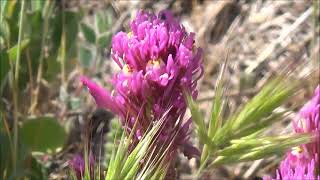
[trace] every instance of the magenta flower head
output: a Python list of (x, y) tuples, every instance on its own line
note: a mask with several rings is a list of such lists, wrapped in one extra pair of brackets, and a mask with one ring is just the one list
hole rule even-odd
[[(313, 158), (314, 160), (316, 155), (319, 155), (320, 145), (320, 86), (318, 86), (315, 91), (314, 94), (313, 98), (306, 104), (302, 107), (297, 118), (293, 123), (293, 127), (294, 127), (296, 133), (305, 133), (303, 132), (311, 133), (315, 135), (315, 139), (313, 143), (310, 143), (302, 146), (302, 152), (298, 155), (303, 157), (306, 159), (310, 159)], [(317, 158), (315, 163), (319, 164), (319, 160)]]
[[(289, 158), (287, 158), (281, 162), (280, 165), (280, 166), (276, 173), (276, 178), (273, 179), (276, 180), (318, 180), (320, 179), (320, 175), (315, 175), (316, 169), (315, 161), (313, 158), (309, 163), (302, 165), (292, 166), (292, 163)], [(270, 180), (273, 178), (268, 177), (264, 177), (263, 180)]]
[[(115, 35), (112, 40), (112, 47), (111, 51), (112, 59), (116, 62), (120, 69), (114, 76), (112, 82), (114, 90), (110, 93), (84, 77), (81, 78), (83, 84), (87, 86), (91, 94), (94, 98), (98, 106), (108, 109), (119, 115), (123, 125), (125, 125), (129, 133), (132, 130), (134, 123), (137, 122), (137, 128), (135, 132), (135, 139), (139, 140), (146, 131), (152, 122), (161, 118), (163, 114), (167, 114), (165, 118), (165, 126), (160, 136), (164, 138), (176, 128), (178, 120), (183, 118), (187, 107), (183, 95), (183, 91), (188, 91), (194, 99), (197, 97), (197, 81), (201, 77), (203, 72), (202, 59), (202, 50), (196, 47), (194, 43), (195, 33), (187, 33), (183, 26), (177, 21), (169, 11), (166, 10), (161, 12), (157, 15), (143, 11), (138, 11), (136, 17), (130, 24), (131, 31), (127, 33), (121, 31)], [(186, 140), (189, 126), (189, 120), (183, 123), (179, 121), (178, 126), (183, 128), (177, 136), (179, 140), (178, 144), (182, 144)]]
[(293, 122), (293, 126), (296, 133), (310, 133), (314, 135), (314, 141), (310, 143), (296, 147), (292, 148), (292, 150), (287, 153), (285, 160), (282, 161), (278, 170), (277, 169), (277, 174), (276, 179), (301, 179), (320, 180), (320, 164), (319, 160), (320, 140), (319, 141), (320, 135), (320, 86), (318, 86), (315, 91), (313, 98), (301, 108), (297, 117)]

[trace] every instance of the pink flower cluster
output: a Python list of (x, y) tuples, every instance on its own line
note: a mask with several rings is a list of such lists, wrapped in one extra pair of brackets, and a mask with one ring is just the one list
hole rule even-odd
[(176, 20), (170, 12), (165, 10), (161, 12), (157, 15), (142, 11), (138, 11), (136, 18), (130, 23), (131, 33), (120, 32), (115, 35), (112, 40), (112, 49), (111, 54), (113, 59), (122, 70), (115, 74), (112, 80), (113, 90), (111, 93), (91, 81), (85, 77), (80, 78), (84, 85), (88, 87), (98, 106), (109, 110), (118, 115), (130, 133), (136, 121), (138, 121), (137, 128), (135, 135), (136, 140), (139, 140), (149, 127), (153, 121), (158, 120), (165, 114), (165, 127), (160, 136), (165, 139), (177, 126), (183, 129), (177, 137), (186, 138), (190, 119), (183, 123), (178, 120), (183, 118), (187, 107), (183, 95), (183, 91), (188, 91), (194, 99), (198, 96), (196, 88), (198, 79), (202, 76), (203, 71), (202, 62), (202, 50), (194, 45), (195, 33), (187, 33), (183, 26)]
[(276, 178), (278, 180), (291, 180), (295, 179), (308, 180), (320, 180), (320, 160), (319, 162), (320, 138), (320, 86), (318, 86), (315, 91), (313, 98), (306, 104), (302, 108), (299, 112), (298, 118), (293, 121), (293, 126), (296, 133), (310, 133), (315, 135), (315, 140), (311, 143), (302, 145), (294, 148), (287, 153), (285, 160), (282, 161), (278, 170), (277, 169)]

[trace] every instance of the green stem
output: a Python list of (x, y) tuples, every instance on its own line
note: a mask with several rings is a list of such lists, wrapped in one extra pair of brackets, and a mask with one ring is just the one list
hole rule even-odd
[(29, 111), (33, 114), (38, 102), (38, 97), (40, 89), (41, 82), (43, 71), (44, 53), (45, 46), (46, 42), (46, 38), (48, 30), (49, 19), (51, 12), (52, 8), (52, 4), (50, 0), (47, 0), (45, 6), (44, 20), (42, 37), (41, 42), (41, 51), (39, 59), (39, 63), (37, 75), (36, 84), (36, 88), (32, 98), (32, 104)]
[(65, 20), (65, 13), (64, 8), (63, 6), (62, 13), (62, 31), (61, 42), (59, 54), (60, 59), (61, 71), (61, 76), (62, 86), (66, 89), (67, 84), (66, 81), (66, 66), (65, 68), (66, 53), (65, 48), (66, 50), (66, 37)]
[[(26, 50), (27, 62), (29, 75), (30, 87), (30, 97), (32, 97), (32, 93), (34, 92), (34, 85), (33, 76), (32, 69), (32, 65), (29, 48)], [(30, 105), (32, 105), (32, 98), (29, 100), (31, 100)]]
[(209, 153), (208, 150), (208, 146), (205, 144), (202, 150), (200, 161), (201, 166), (203, 164), (204, 164), (207, 158)]
[(3, 22), (3, 19), (5, 15), (5, 10), (8, 2), (9, 1), (5, 0), (0, 2), (1, 4), (1, 11), (0, 18), (0, 22)]
[(17, 52), (17, 56), (15, 64), (15, 69), (13, 79), (13, 94), (14, 114), (14, 122), (13, 126), (14, 132), (14, 140), (13, 138), (14, 143), (13, 162), (13, 171), (15, 175), (16, 173), (17, 151), (18, 147), (18, 99), (19, 85), (18, 87), (19, 81), (19, 70), (20, 66), (21, 46), (21, 42), (23, 34), (23, 21), (25, 5), (25, 1), (23, 0), (22, 1), (21, 9), (20, 11), (19, 28), (18, 45)]

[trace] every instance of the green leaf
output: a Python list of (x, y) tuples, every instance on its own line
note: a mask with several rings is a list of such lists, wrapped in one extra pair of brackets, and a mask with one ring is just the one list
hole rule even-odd
[(95, 21), (97, 29), (98, 29), (99, 33), (103, 33), (104, 32), (109, 31), (109, 28), (112, 22), (112, 19), (110, 15), (107, 15), (101, 12), (97, 12), (99, 13), (96, 13), (95, 17)]
[[(66, 45), (67, 59), (71, 58), (76, 57), (77, 53), (76, 51), (77, 43), (77, 38), (79, 29), (78, 26), (79, 18), (79, 14), (75, 12), (69, 11), (65, 11), (65, 24), (63, 24), (64, 27), (66, 31)], [(60, 17), (61, 19), (63, 18), (61, 17)], [(60, 47), (60, 44), (59, 45)]]
[[(10, 176), (12, 165), (12, 147), (10, 143), (10, 139), (8, 135), (4, 132), (0, 131), (0, 145), (1, 143), (0, 150), (0, 179), (8, 179), (5, 177), (8, 177), (5, 172), (9, 173)], [(2, 120), (0, 120), (0, 123), (2, 123)]]
[(73, 96), (70, 100), (70, 105), (72, 110), (74, 110), (79, 109), (81, 105), (81, 101), (80, 98), (74, 97)]
[(2, 0), (0, 1), (1, 5), (0, 3), (1, 7), (1, 12), (0, 16), (2, 21), (4, 17), (8, 18), (12, 18), (11, 17), (13, 14), (14, 13), (17, 2), (15, 1), (6, 0)]
[[(5, 19), (1, 21), (0, 24), (0, 37), (2, 37), (3, 38), (5, 42), (9, 42), (10, 40), (10, 27), (7, 21)], [(5, 44), (0, 44), (1, 45), (0, 50), (4, 47), (5, 47)]]
[(35, 11), (42, 10), (44, 7), (45, 1), (31, 1), (31, 7), (33, 11)]
[(223, 83), (223, 79), (224, 75), (227, 65), (227, 57), (221, 68), (221, 70), (215, 86), (215, 96), (212, 103), (211, 114), (210, 118), (209, 125), (208, 133), (210, 138), (212, 139), (217, 131), (218, 128), (221, 127), (222, 123), (222, 113), (224, 106), (223, 95), (224, 97)]
[(102, 34), (98, 37), (97, 44), (100, 48), (101, 49), (105, 48), (109, 45), (111, 41), (111, 37), (112, 37), (110, 32), (106, 32)]
[(92, 54), (90, 50), (86, 48), (81, 46), (79, 49), (79, 59), (82, 66), (87, 68), (91, 66), (92, 64), (92, 58), (93, 58)]
[(31, 163), (29, 164), (32, 165), (28, 168), (30, 168), (30, 173), (29, 178), (32, 179), (41, 180), (45, 180), (49, 178), (47, 177), (46, 176), (47, 173), (45, 168), (35, 157), (31, 156), (30, 159)]
[[(16, 44), (16, 45), (9, 49), (7, 52), (9, 56), (9, 58), (11, 61), (15, 61), (17, 56), (18, 44)], [(21, 52), (26, 46), (27, 48), (27, 46), (29, 43), (30, 42), (29, 39), (24, 39), (26, 40), (22, 40), (21, 45)]]
[[(8, 71), (9, 73), (10, 67), (8, 55), (5, 51), (1, 51), (0, 54), (0, 87), (2, 87), (4, 82), (5, 76), (6, 78)], [(1, 93), (1, 89), (0, 91)]]
[[(141, 160), (147, 158), (152, 146), (151, 145), (152, 141), (161, 129), (164, 120), (159, 120), (147, 131), (138, 143), (130, 153), (128, 153), (128, 148), (131, 143), (134, 130), (130, 134), (126, 139), (126, 132), (123, 132), (119, 145), (117, 150), (113, 149), (110, 161), (109, 160), (108, 168), (106, 176), (106, 179), (135, 179), (136, 176), (140, 169), (141, 164)], [(153, 164), (149, 164), (145, 164), (147, 169), (151, 169), (158, 168), (153, 166)], [(133, 128), (135, 129), (137, 123), (136, 122)], [(163, 144), (159, 145), (160, 146)]]
[(66, 138), (66, 134), (64, 128), (59, 124), (57, 120), (51, 117), (39, 117), (41, 118), (36, 118), (28, 120), (25, 121), (22, 126), (20, 131), (20, 135), (22, 142), (28, 146), (32, 151), (46, 152), (48, 150), (54, 151), (56, 149), (63, 146)]
[(192, 115), (192, 119), (195, 123), (195, 124), (198, 128), (200, 132), (205, 133), (206, 133), (206, 127), (204, 122), (204, 118), (201, 112), (200, 111), (200, 110), (195, 102), (193, 101), (192, 96), (186, 93), (185, 94), (187, 95), (185, 95), (189, 109), (190, 109)]
[(204, 118), (197, 104), (193, 101), (192, 96), (188, 94), (185, 91), (184, 96), (187, 102), (187, 104), (191, 112), (193, 124), (195, 125), (197, 134), (199, 138), (199, 139), (202, 143), (208, 145), (211, 149), (215, 148), (216, 145), (215, 144), (210, 138), (207, 133), (207, 129), (204, 120)]
[(94, 44), (96, 43), (96, 35), (94, 29), (91, 28), (91, 27), (84, 23), (81, 23), (81, 29), (83, 34), (85, 38), (89, 43)]
[(0, 9), (1, 7), (0, 11), (1, 9), (0, 13), (0, 17), (1, 19), (0, 20), (2, 21), (5, 15), (5, 10), (7, 6), (8, 2), (8, 0), (2, 0), (4, 1), (0, 1)]
[(57, 61), (55, 56), (49, 56), (46, 60), (45, 62), (44, 60), (44, 70), (45, 68), (44, 75), (45, 79), (51, 81), (49, 80), (53, 80), (56, 79), (59, 74), (60, 70), (60, 65), (58, 61)]
[[(207, 133), (211, 141), (213, 138), (217, 131), (222, 125), (222, 118), (223, 114), (222, 114), (224, 106), (223, 95), (224, 93), (222, 84), (223, 78), (227, 63), (227, 57), (222, 67), (220, 72), (215, 87), (215, 96), (212, 103), (210, 120), (209, 121), (208, 133)], [(209, 147), (205, 144), (202, 150), (200, 162), (201, 163), (200, 167), (203, 167), (207, 161), (209, 155), (215, 149)]]

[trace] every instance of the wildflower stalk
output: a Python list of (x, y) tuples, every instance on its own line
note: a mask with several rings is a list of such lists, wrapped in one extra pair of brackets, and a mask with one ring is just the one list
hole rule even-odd
[(42, 36), (41, 43), (41, 50), (39, 60), (38, 70), (37, 75), (36, 84), (36, 88), (34, 92), (33, 91), (32, 101), (31, 108), (30, 106), (29, 112), (33, 115), (38, 102), (38, 97), (40, 89), (42, 76), (43, 72), (43, 68), (44, 58), (45, 47), (47, 36), (49, 23), (49, 19), (53, 8), (53, 4), (55, 4), (51, 1), (46, 1), (44, 8), (44, 19)]
[(17, 55), (15, 65), (15, 69), (13, 79), (13, 94), (14, 114), (14, 121), (13, 125), (14, 135), (13, 142), (14, 140), (13, 165), (13, 173), (16, 174), (16, 166), (17, 159), (18, 139), (18, 118), (19, 118), (18, 114), (19, 112), (18, 101), (19, 85), (18, 87), (19, 81), (19, 71), (20, 65), (21, 47), (21, 43), (23, 36), (23, 25), (25, 6), (25, 2), (26, 1), (22, 0), (21, 5), (19, 23), (19, 29), (18, 42)]
[[(64, 5), (63, 6), (62, 15), (62, 30), (61, 43), (59, 51), (59, 55), (61, 70), (61, 79), (62, 85), (65, 89), (66, 87), (66, 70), (65, 66), (66, 56), (66, 33), (65, 20), (65, 16)], [(64, 0), (63, 0), (63, 5), (64, 3)]]

